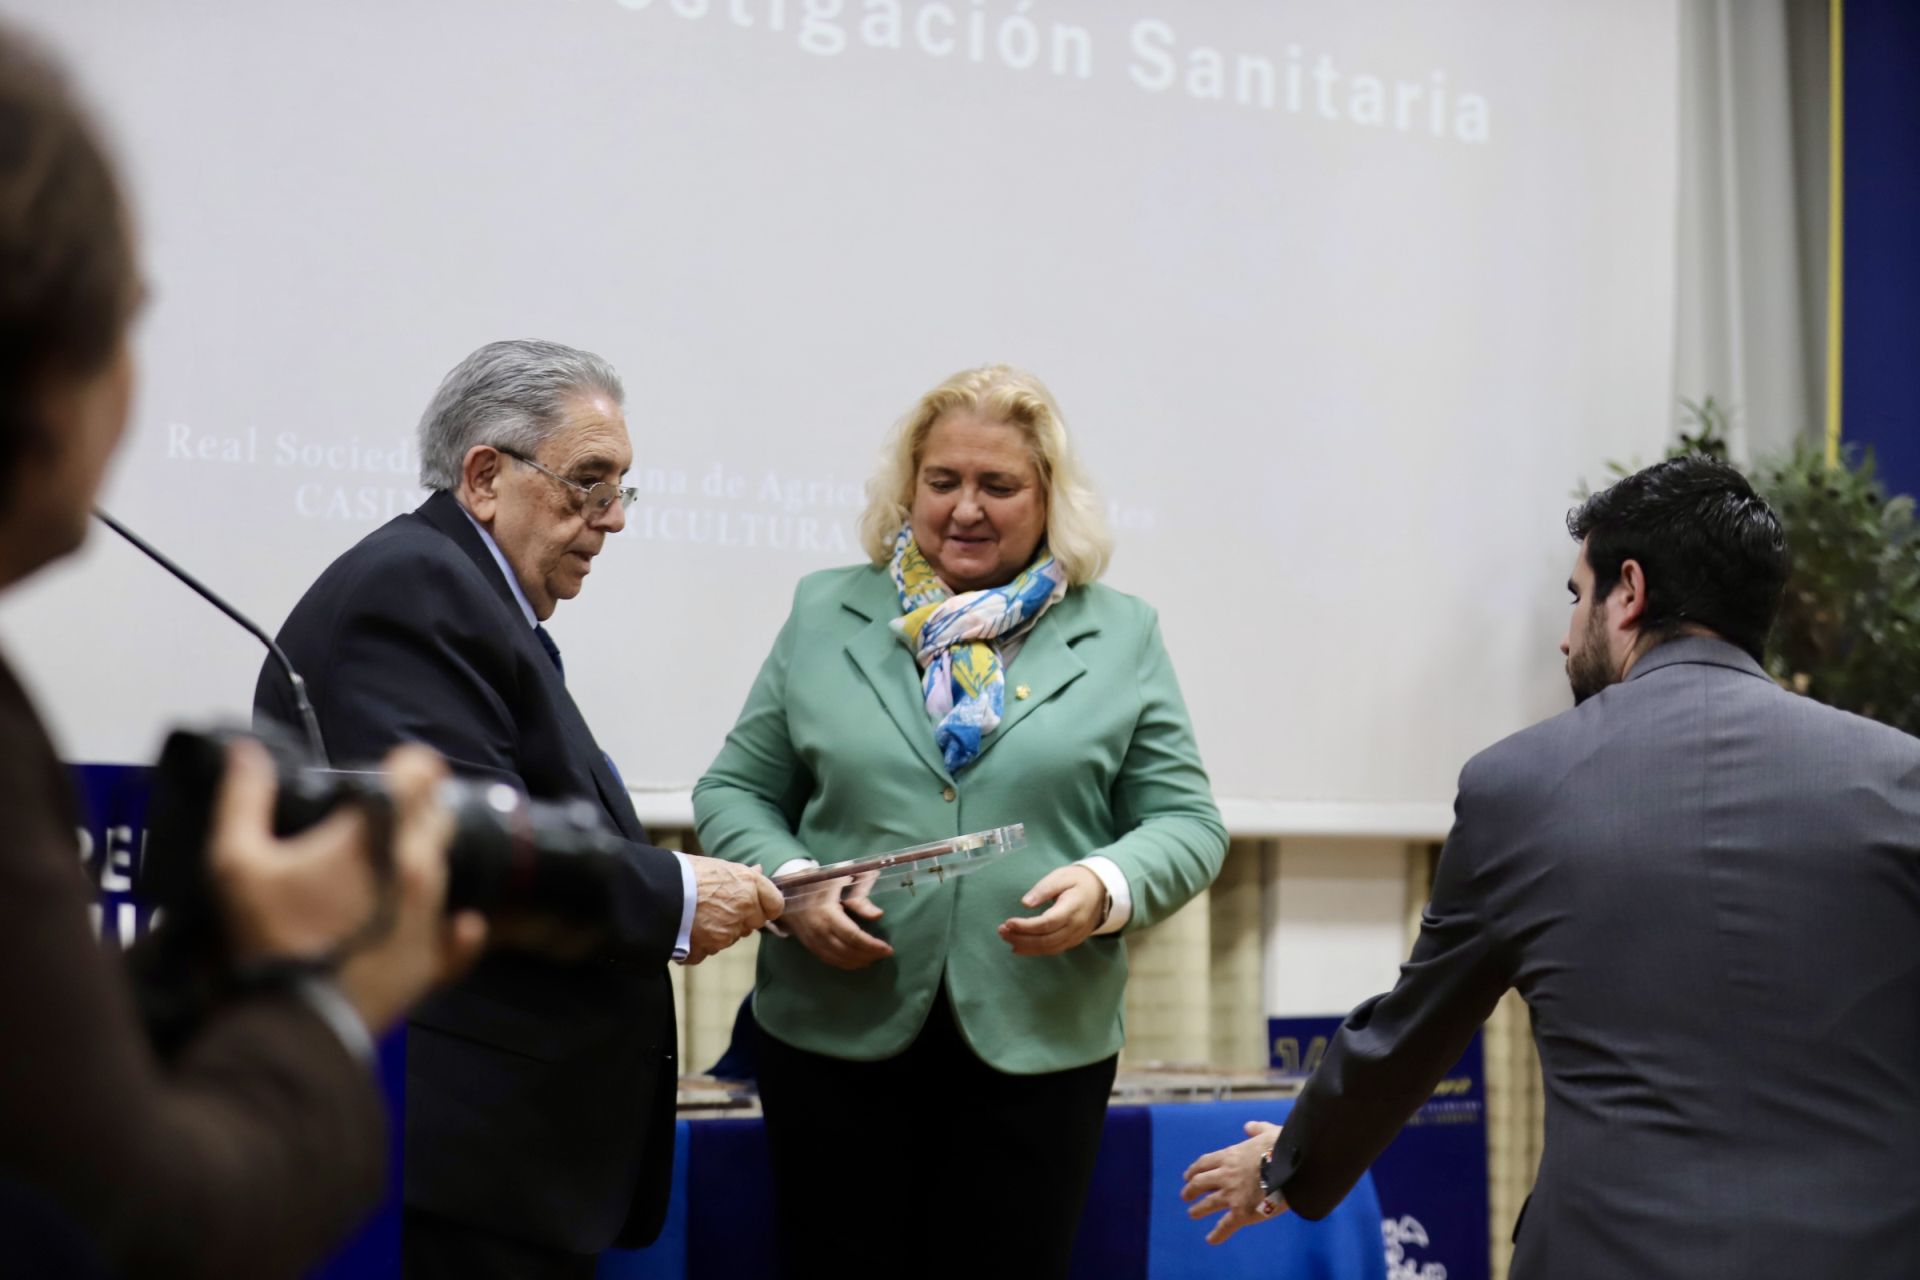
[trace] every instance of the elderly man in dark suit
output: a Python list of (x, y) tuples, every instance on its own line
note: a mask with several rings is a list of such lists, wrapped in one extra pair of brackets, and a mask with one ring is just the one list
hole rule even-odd
[(1497, 744), (1468, 763), (1420, 936), (1395, 988), (1349, 1015), (1282, 1129), (1254, 1125), (1246, 1142), (1202, 1157), (1187, 1172), (1194, 1217), (1224, 1210), (1210, 1241), (1287, 1207), (1315, 1219), (1334, 1207), (1456, 1060), (1504, 990), (1526, 997), (1546, 1080), (1546, 1147), (1536, 1185), (1515, 1232), (1515, 1280), (1815, 1276), (1899, 1280), (1920, 1276), (1920, 740), (1779, 689), (1757, 662), (1786, 577), (1786, 547), (1774, 514), (1732, 467), (1694, 455), (1653, 466), (1592, 497), (1568, 517), (1580, 546), (1565, 652), (1576, 708)]
[[(334, 760), (351, 763), (408, 740), (435, 746), (459, 773), (503, 780), (538, 799), (583, 798), (599, 805), (607, 828), (626, 839), (605, 952), (575, 965), (497, 947), (468, 978), (415, 1011), (407, 1041), (403, 1253), (407, 1277), (588, 1277), (605, 1247), (644, 1245), (658, 1233), (670, 1181), (675, 1085), (675, 1021), (665, 964), (671, 957), (695, 963), (779, 915), (782, 900), (765, 876), (733, 864), (653, 848), (616, 773), (566, 689), (559, 652), (541, 623), (576, 593), (634, 495), (619, 482), (632, 462), (618, 375), (599, 357), (554, 343), (516, 341), (485, 345), (448, 373), (420, 423), (422, 482), (436, 492), (418, 509), (378, 529), (327, 568), (290, 615), (278, 639), (309, 680), (320, 725)], [(269, 664), (256, 685), (256, 715), (291, 722), (293, 710), (284, 678)]]

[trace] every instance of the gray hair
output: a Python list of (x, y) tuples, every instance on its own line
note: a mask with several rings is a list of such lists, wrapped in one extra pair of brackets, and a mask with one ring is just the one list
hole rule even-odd
[(555, 432), (570, 398), (605, 394), (618, 405), (624, 403), (624, 389), (616, 372), (602, 357), (560, 344), (535, 340), (511, 340), (489, 343), (465, 358), (445, 376), (419, 423), (418, 434), (421, 486), (438, 491), (458, 488), (466, 453), (478, 444), (531, 455)]

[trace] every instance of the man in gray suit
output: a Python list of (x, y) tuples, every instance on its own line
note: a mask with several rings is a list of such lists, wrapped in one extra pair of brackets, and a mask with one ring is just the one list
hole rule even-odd
[(1220, 1212), (1210, 1242), (1289, 1207), (1310, 1219), (1329, 1213), (1429, 1094), (1509, 987), (1527, 999), (1546, 1082), (1546, 1147), (1536, 1185), (1515, 1233), (1515, 1280), (1597, 1277), (1833, 1277), (1908, 1280), (1920, 1275), (1920, 740), (1781, 690), (1757, 662), (1787, 574), (1785, 542), (1775, 515), (1732, 467), (1690, 456), (1653, 466), (1590, 498), (1567, 519), (1579, 551), (1565, 652), (1576, 708), (1489, 748), (1466, 766), (1421, 934), (1395, 988), (1350, 1013), (1283, 1126), (1250, 1125), (1247, 1141), (1202, 1157), (1186, 1173), (1193, 1218)]

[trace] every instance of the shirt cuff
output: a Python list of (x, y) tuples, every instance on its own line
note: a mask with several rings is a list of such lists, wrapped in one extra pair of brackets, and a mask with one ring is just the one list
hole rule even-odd
[(691, 932), (696, 912), (698, 897), (697, 875), (689, 856), (679, 851), (671, 851), (679, 864), (683, 891), (683, 908), (679, 928), (671, 958), (677, 962), (684, 962), (691, 953)]
[(1101, 880), (1112, 900), (1111, 908), (1105, 921), (1093, 931), (1095, 936), (1119, 933), (1131, 918), (1131, 893), (1125, 874), (1111, 859), (1101, 855), (1091, 855), (1078, 862), (1094, 872)]
[(350, 1054), (364, 1066), (372, 1067), (376, 1058), (376, 1049), (370, 1033), (358, 1012), (333, 981), (317, 977), (308, 977), (298, 981), (295, 986), (297, 993), (336, 1035)]

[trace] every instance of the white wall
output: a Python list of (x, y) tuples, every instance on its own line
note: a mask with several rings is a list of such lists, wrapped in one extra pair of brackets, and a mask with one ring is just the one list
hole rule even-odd
[(1265, 1010), (1268, 1017), (1344, 1014), (1360, 1001), (1392, 987), (1407, 952), (1408, 876), (1409, 847), (1404, 841), (1330, 838), (1298, 838), (1279, 841), (1269, 848), (1265, 885)]

